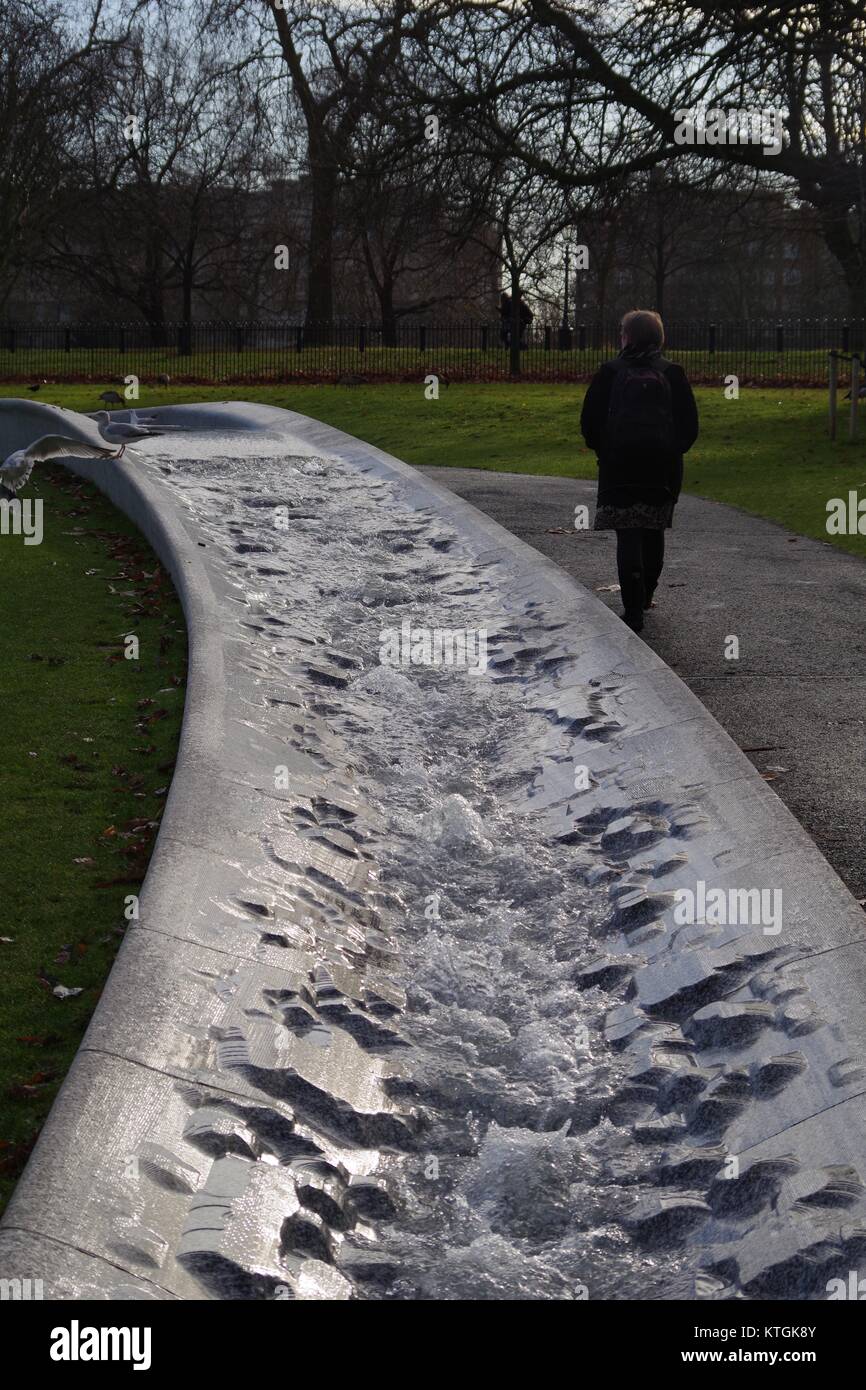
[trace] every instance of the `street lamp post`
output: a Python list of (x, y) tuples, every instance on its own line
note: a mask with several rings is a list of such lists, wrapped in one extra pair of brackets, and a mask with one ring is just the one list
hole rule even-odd
[(565, 253), (565, 279), (562, 320), (559, 332), (559, 347), (561, 351), (570, 350), (572, 345), (572, 334), (568, 318), (569, 298), (570, 263), (570, 246), (566, 240)]

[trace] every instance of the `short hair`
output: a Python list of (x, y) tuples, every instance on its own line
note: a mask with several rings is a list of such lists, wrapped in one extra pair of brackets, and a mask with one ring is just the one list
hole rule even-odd
[(625, 314), (621, 323), (621, 330), (626, 338), (628, 345), (640, 349), (653, 347), (660, 348), (664, 345), (664, 325), (658, 312), (647, 310), (632, 310)]

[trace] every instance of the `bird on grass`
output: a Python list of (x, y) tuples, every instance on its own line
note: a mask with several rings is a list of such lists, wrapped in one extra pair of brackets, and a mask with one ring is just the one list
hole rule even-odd
[(117, 404), (122, 405), (125, 403), (123, 397), (114, 390), (108, 390), (100, 394), (99, 399), (107, 405)]
[(171, 382), (171, 377), (167, 374), (161, 374), (156, 377), (157, 384), (167, 387)]
[(117, 458), (122, 451), (107, 446), (103, 447), (58, 435), (44, 435), (25, 448), (17, 450), (8, 456), (0, 467), (0, 497), (13, 498), (26, 484), (36, 463), (45, 462), (61, 457), (90, 457)]
[(38, 392), (42, 386), (48, 384), (47, 379), (42, 379), (37, 382), (28, 386), (28, 390), (32, 392)]
[[(862, 399), (866, 398), (866, 384), (859, 386), (858, 395), (858, 399)], [(852, 396), (851, 390), (849, 390), (844, 397), (846, 400), (850, 400)]]
[(90, 413), (90, 417), (96, 421), (101, 435), (108, 443), (120, 445), (118, 457), (122, 456), (126, 446), (142, 439), (162, 436), (163, 432), (151, 428), (141, 421), (134, 410), (130, 412), (130, 420), (126, 422), (112, 420), (108, 411), (103, 410)]

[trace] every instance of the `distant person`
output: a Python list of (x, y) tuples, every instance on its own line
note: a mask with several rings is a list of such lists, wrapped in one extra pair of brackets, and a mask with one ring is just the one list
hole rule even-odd
[[(504, 346), (510, 346), (511, 338), (511, 312), (512, 300), (511, 296), (503, 292), (500, 297), (501, 338)], [(520, 349), (526, 349), (526, 332), (534, 317), (531, 310), (521, 297), (519, 301), (520, 343)]]
[(520, 326), (520, 348), (526, 348), (526, 337), (528, 329), (534, 318), (534, 314), (521, 297), (519, 304)]
[(581, 414), (581, 430), (587, 446), (598, 454), (599, 477), (594, 530), (615, 530), (617, 538), (617, 566), (626, 623), (637, 633), (643, 629), (645, 610), (650, 609), (663, 566), (665, 529), (669, 529), (683, 480), (683, 457), (698, 437), (697, 406), (684, 370), (663, 357), (664, 329), (660, 316), (653, 311), (635, 310), (625, 314), (621, 324), (622, 349), (618, 357), (603, 364), (587, 390)]

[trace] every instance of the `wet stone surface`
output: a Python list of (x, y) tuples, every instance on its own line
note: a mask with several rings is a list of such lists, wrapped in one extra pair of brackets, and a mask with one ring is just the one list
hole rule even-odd
[[(672, 887), (689, 880), (689, 844), (711, 829), (705, 810), (688, 796), (623, 795), (630, 729), (615, 678), (576, 683), (570, 634), (555, 607), (515, 596), (496, 562), (478, 562), (441, 519), (406, 504), (399, 484), (365, 477), (337, 458), (231, 458), (174, 462), (170, 486), (206, 539), (208, 556), (235, 592), (234, 626), (261, 704), (244, 712), (250, 727), (281, 736), (301, 760), (278, 804), (262, 802), (262, 903), (235, 902), (238, 913), (257, 916), (263, 942), (302, 948), (316, 962), (297, 988), (265, 992), (259, 1004), (276, 1036), (291, 1035), (296, 1056), (348, 1047), (368, 1105), (360, 1115), (349, 1100), (331, 1100), (297, 1074), (274, 1084), (277, 1057), (257, 1070), (244, 1054), (243, 1024), (227, 1042), (227, 1066), (241, 1069), (252, 1087), (292, 1107), (292, 1137), (305, 1151), (276, 1153), (299, 1205), (279, 1226), (279, 1260), (296, 1286), (303, 1267), (324, 1266), (356, 1296), (371, 1298), (651, 1298), (737, 1295), (739, 1243), (774, 1217), (789, 1171), (766, 1162), (749, 1185), (724, 1182), (727, 1143), (742, 1116), (803, 1072), (802, 981), (783, 997), (793, 952), (766, 937), (710, 927), (671, 928)], [(487, 672), (381, 663), (382, 633), (406, 619), (414, 628), (483, 629), (490, 653)], [(860, 1187), (809, 1173), (798, 1205), (838, 1230), (839, 1206), (860, 1205)], [(337, 878), (306, 861), (317, 845), (344, 866)], [(256, 1144), (234, 1132), (234, 1163), (256, 1162)], [(574, 792), (574, 767), (592, 766), (589, 790)], [(276, 508), (287, 508), (288, 530), (275, 525)]]
[[(556, 1299), (818, 1298), (866, 1257), (862, 1043), (863, 917), (770, 792), (667, 669), (593, 600), (452, 515), (438, 497), (349, 441), (331, 456), (300, 426), (297, 436), (177, 436), (140, 465), (181, 520), (210, 585), (220, 654), (212, 726), (192, 719), (141, 908), (63, 1093), (36, 1179), (21, 1181), (0, 1236), (0, 1267), (19, 1259), (23, 1231), (76, 1253), (55, 1284), (99, 1296), (241, 1299)], [(717, 918), (679, 922), (675, 893), (699, 884), (787, 891), (782, 931)], [(383, 661), (384, 642), (408, 620), (412, 628), (485, 632), (486, 670)]]

